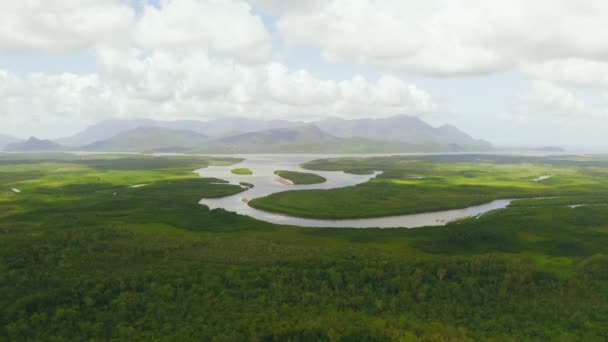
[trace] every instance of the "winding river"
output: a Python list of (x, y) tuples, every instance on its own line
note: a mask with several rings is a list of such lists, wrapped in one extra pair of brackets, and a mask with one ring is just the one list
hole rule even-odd
[[(493, 201), (482, 205), (460, 209), (426, 213), (373, 218), (337, 220), (300, 218), (291, 216), (263, 211), (250, 207), (247, 203), (251, 199), (267, 196), (274, 193), (292, 190), (321, 189), (330, 189), (356, 185), (364, 183), (377, 176), (379, 172), (369, 175), (357, 175), (345, 173), (341, 171), (312, 171), (302, 169), (299, 165), (308, 161), (321, 158), (340, 157), (328, 155), (243, 155), (244, 161), (238, 164), (229, 166), (212, 166), (194, 171), (202, 177), (215, 177), (237, 185), (241, 182), (252, 183), (254, 187), (238, 194), (216, 199), (202, 199), (199, 203), (207, 206), (211, 209), (220, 208), (240, 214), (247, 215), (256, 219), (272, 223), (305, 227), (350, 228), (412, 228), (428, 226), (441, 226), (453, 221), (469, 217), (476, 217), (492, 210), (506, 208), (513, 200), (506, 199)], [(284, 181), (273, 173), (277, 170), (283, 170), (315, 173), (326, 178), (327, 182), (319, 184), (305, 185), (291, 185)], [(237, 175), (230, 172), (235, 168), (248, 168), (253, 171), (253, 175)]]

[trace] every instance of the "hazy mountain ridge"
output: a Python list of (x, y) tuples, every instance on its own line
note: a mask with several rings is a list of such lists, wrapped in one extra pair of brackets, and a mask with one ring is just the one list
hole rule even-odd
[(21, 141), (19, 138), (4, 134), (0, 134), (0, 149), (2, 149), (8, 145), (14, 143)]
[(313, 140), (334, 141), (338, 140), (338, 138), (324, 132), (315, 125), (305, 125), (295, 128), (280, 128), (261, 131), (228, 136), (217, 140), (219, 142), (230, 144), (233, 143), (259, 143), (266, 144), (287, 143), (291, 143), (304, 140), (308, 141)]
[(231, 134), (237, 134), (276, 128), (296, 127), (303, 123), (283, 120), (263, 120), (235, 117), (233, 118), (225, 118), (208, 121), (184, 120), (166, 121), (143, 119), (108, 120), (89, 126), (84, 130), (72, 136), (58, 139), (57, 142), (67, 146), (77, 147), (87, 145), (111, 138), (118, 134), (130, 131), (137, 128), (146, 127), (155, 127), (176, 130), (187, 130), (207, 136), (212, 137), (219, 137)]
[(204, 132), (207, 135), (211, 137), (222, 137), (232, 135), (276, 129), (283, 128), (291, 128), (306, 125), (302, 122), (282, 120), (266, 120), (237, 117), (229, 117), (205, 122), (206, 126)]
[(174, 129), (185, 129), (199, 133), (202, 123), (198, 121), (183, 121), (167, 122), (148, 119), (128, 119), (124, 120), (108, 120), (97, 123), (88, 127), (84, 130), (72, 136), (58, 139), (57, 142), (67, 146), (78, 147), (88, 145), (111, 138), (119, 134), (135, 129), (143, 127), (160, 127)]
[[(373, 140), (390, 141), (418, 145), (457, 145), (464, 149), (476, 148), (481, 149), (487, 149), (492, 146), (487, 142), (475, 139), (452, 125), (445, 125), (438, 127), (433, 127), (417, 117), (407, 116), (396, 116), (388, 118), (347, 120), (334, 118), (311, 123), (320, 128), (323, 132), (338, 138), (351, 138), (358, 137)], [(304, 123), (282, 120), (265, 120), (235, 117), (204, 121), (159, 121), (146, 119), (136, 120), (111, 120), (98, 123), (71, 137), (56, 140), (60, 143), (70, 146), (79, 146), (88, 145), (140, 127), (159, 127), (177, 130), (187, 130), (217, 138), (255, 132), (286, 128), (293, 128), (308, 125)]]
[(14, 152), (36, 152), (59, 151), (66, 150), (66, 147), (59, 144), (50, 140), (42, 140), (32, 137), (26, 140), (12, 143), (5, 146), (4, 150)]
[[(147, 152), (248, 153), (385, 153), (412, 152), (452, 152), (488, 150), (492, 146), (485, 141), (475, 139), (452, 125), (433, 127), (417, 117), (403, 116), (396, 116), (391, 118), (349, 120), (341, 119), (329, 119), (309, 124), (280, 120), (263, 120), (243, 118), (225, 118), (207, 122), (197, 121), (113, 120), (101, 122), (69, 138), (57, 140), (61, 142), (71, 142), (70, 149), (76, 150), (118, 152)], [(98, 139), (93, 142), (75, 146), (77, 141), (88, 141)]]
[(370, 139), (401, 142), (411, 144), (428, 144), (451, 145), (458, 145), (464, 148), (489, 148), (492, 146), (487, 142), (475, 139), (452, 125), (445, 125), (435, 128), (417, 117), (405, 116), (394, 116), (394, 117), (374, 119), (358, 119), (354, 120), (332, 119), (323, 120), (318, 123), (319, 127), (325, 131), (340, 137), (362, 137)]
[[(364, 138), (339, 138), (326, 133), (313, 124), (290, 128), (281, 128), (238, 134), (212, 139), (194, 132), (185, 130), (175, 130), (157, 127), (142, 127), (120, 133), (113, 137), (79, 148), (86, 151), (125, 152), (169, 152), (202, 153), (359, 153), (398, 152), (406, 150), (412, 150), (412, 146), (407, 146), (401, 143), (375, 141)], [(428, 149), (418, 147), (413, 150), (419, 151)]]
[(139, 127), (134, 129), (120, 133), (110, 138), (93, 143), (82, 147), (82, 150), (91, 151), (104, 151), (111, 152), (122, 151), (126, 152), (139, 151), (152, 151), (156, 150), (179, 151), (188, 150), (205, 143), (208, 139), (207, 136), (190, 130), (178, 129), (173, 129), (158, 127)]
[(448, 152), (463, 151), (462, 147), (433, 144), (411, 144), (399, 142), (375, 140), (359, 137), (340, 138), (326, 133), (315, 125), (306, 125), (293, 128), (282, 128), (230, 136), (209, 141), (207, 145), (195, 149), (194, 152), (201, 153), (387, 153), (410, 152)]
[(316, 151), (327, 146), (338, 143), (341, 139), (330, 135), (322, 131), (316, 125), (304, 125), (304, 126), (289, 128), (279, 128), (227, 136), (210, 141), (207, 145), (196, 149), (197, 152), (206, 153), (276, 153), (284, 151), (287, 152), (299, 152)]

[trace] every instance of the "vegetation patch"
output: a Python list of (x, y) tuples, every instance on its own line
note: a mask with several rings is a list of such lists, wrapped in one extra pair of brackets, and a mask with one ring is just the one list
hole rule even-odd
[(278, 170), (274, 172), (278, 176), (286, 179), (297, 185), (312, 184), (316, 184), (323, 183), (327, 181), (327, 179), (323, 177), (316, 174), (291, 171)]
[(253, 184), (246, 182), (240, 182), (239, 184), (243, 187), (248, 188), (246, 189), (250, 189), (254, 187), (254, 184)]
[(251, 170), (247, 168), (235, 168), (230, 171), (234, 174), (241, 175), (251, 175), (253, 174), (252, 170)]

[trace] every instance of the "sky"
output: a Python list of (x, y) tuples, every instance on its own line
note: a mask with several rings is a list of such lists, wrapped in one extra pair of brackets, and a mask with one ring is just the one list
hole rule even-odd
[(208, 120), (231, 116), (312, 121), (330, 117), (351, 118), (379, 118), (397, 115), (417, 116), (434, 125), (450, 123), (474, 136), (501, 145), (608, 146), (608, 2), (603, 0), (324, 0), (0, 0), (0, 133), (24, 137), (55, 138), (70, 135), (100, 120), (121, 118), (188, 119)]

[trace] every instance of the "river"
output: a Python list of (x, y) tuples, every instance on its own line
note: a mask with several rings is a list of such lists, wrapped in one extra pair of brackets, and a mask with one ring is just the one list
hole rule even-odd
[[(469, 217), (477, 217), (491, 210), (506, 208), (512, 200), (508, 199), (497, 200), (481, 205), (460, 209), (417, 214), (403, 215), (374, 218), (334, 220), (324, 219), (308, 219), (263, 211), (251, 207), (246, 203), (253, 199), (284, 191), (315, 189), (331, 189), (351, 186), (364, 183), (377, 176), (380, 172), (369, 175), (357, 175), (345, 173), (341, 171), (313, 171), (301, 169), (300, 164), (305, 162), (322, 158), (338, 157), (342, 155), (243, 155), (244, 161), (238, 164), (230, 166), (212, 166), (194, 171), (202, 177), (215, 177), (237, 185), (241, 182), (252, 183), (254, 187), (238, 194), (221, 198), (211, 199), (202, 199), (199, 203), (207, 206), (211, 209), (220, 208), (240, 214), (249, 216), (262, 221), (278, 224), (306, 227), (349, 228), (412, 228), (430, 226), (441, 226), (453, 221)], [(282, 181), (273, 172), (277, 170), (283, 170), (315, 173), (326, 178), (327, 182), (318, 184), (306, 185), (291, 185)], [(248, 168), (253, 171), (253, 175), (237, 175), (230, 172), (235, 168)]]

